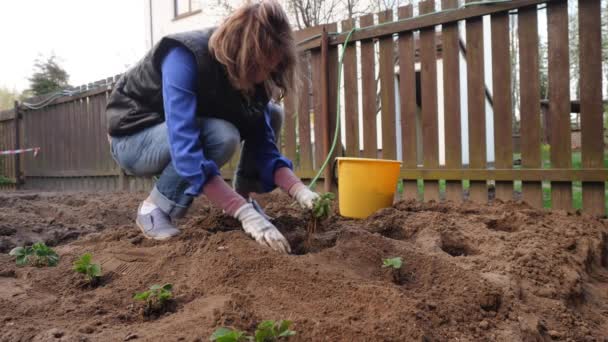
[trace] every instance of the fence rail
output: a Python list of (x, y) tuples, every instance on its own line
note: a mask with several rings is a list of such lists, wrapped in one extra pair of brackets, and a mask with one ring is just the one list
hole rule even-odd
[[(280, 141), (282, 152), (294, 162), (296, 171), (302, 178), (311, 178), (319, 169), (328, 151), (336, 125), (337, 99), (342, 96), (341, 126), (344, 136), (332, 156), (402, 159), (403, 197), (430, 200), (473, 201), (483, 203), (494, 197), (504, 200), (520, 198), (513, 188), (522, 181), (521, 197), (535, 207), (543, 207), (543, 195), (550, 191), (551, 208), (573, 209), (573, 182), (582, 182), (582, 208), (592, 214), (605, 214), (605, 184), (608, 174), (604, 161), (600, 1), (577, 0), (580, 43), (580, 98), (575, 107), (571, 104), (569, 46), (574, 33), (568, 31), (568, 0), (522, 0), (482, 5), (469, 0), (470, 6), (458, 7), (458, 0), (420, 1), (417, 13), (410, 4), (395, 11), (386, 11), (295, 32), (300, 54), (300, 91), (284, 100), (286, 115)], [(44, 109), (22, 111), (21, 119), (11, 111), (0, 113), (0, 149), (15, 148), (15, 122), (20, 122), (23, 147), (41, 146), (38, 158), (21, 155), (26, 188), (70, 189), (147, 190), (153, 180), (125, 176), (112, 160), (105, 136), (105, 104), (115, 77), (82, 87), (79, 95), (60, 99)], [(514, 165), (512, 76), (513, 78), (511, 39), (518, 40), (520, 138), (521, 166)], [(548, 46), (548, 100), (540, 97), (538, 11), (546, 6)], [(574, 167), (570, 133), (570, 111), (580, 112), (582, 166)], [(338, 90), (338, 52), (353, 27), (357, 28), (346, 48), (343, 63), (343, 86)], [(0, 173), (16, 180), (14, 157), (0, 160)], [(543, 165), (541, 143), (544, 136), (550, 146), (549, 167)], [(231, 178), (237, 159), (236, 155), (222, 171), (224, 178)], [(484, 34), (491, 37), (491, 54), (484, 54)], [(488, 139), (493, 139), (493, 160), (487, 160)], [(515, 18), (519, 34), (513, 38), (510, 18)], [(486, 119), (493, 119), (493, 130), (486, 131)], [(334, 177), (330, 166), (323, 176), (327, 179)], [(488, 65), (493, 79), (486, 85)], [(489, 30), (482, 19), (489, 15)], [(468, 128), (463, 131), (461, 121), (466, 121)]]

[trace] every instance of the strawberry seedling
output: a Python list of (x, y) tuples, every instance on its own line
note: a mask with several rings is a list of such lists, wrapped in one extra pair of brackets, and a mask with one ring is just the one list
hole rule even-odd
[(393, 282), (399, 285), (403, 284), (403, 280), (401, 274), (401, 268), (403, 264), (402, 258), (400, 257), (394, 257), (396, 258), (391, 258), (383, 259), (383, 263), (382, 267), (385, 268), (390, 268)]
[(154, 314), (160, 314), (166, 311), (167, 305), (172, 298), (172, 284), (168, 284), (160, 285), (155, 284), (151, 286), (149, 290), (139, 293), (135, 294), (133, 298), (136, 300), (139, 300), (145, 302), (145, 306), (143, 312), (144, 316), (150, 316)]
[(277, 341), (283, 337), (287, 338), (288, 337), (293, 336), (297, 333), (295, 331), (288, 329), (292, 322), (288, 320), (272, 321), (274, 320), (267, 320), (260, 323), (257, 328), (255, 334), (255, 342), (270, 342)]
[(402, 258), (400, 257), (394, 257), (396, 258), (391, 258), (383, 259), (383, 263), (382, 267), (387, 268), (385, 267), (389, 267), (395, 269), (400, 269), (402, 266)]
[(75, 272), (83, 274), (91, 285), (95, 285), (101, 277), (101, 268), (99, 264), (94, 264), (90, 261), (92, 261), (92, 257), (90, 253), (85, 253), (81, 258), (74, 262), (74, 266), (73, 268)]
[(331, 212), (331, 205), (335, 196), (333, 193), (324, 193), (326, 194), (321, 194), (318, 198), (314, 200), (313, 205), (312, 211), (311, 220), (308, 225), (308, 234), (309, 238), (317, 231), (318, 222), (323, 220), (329, 216)]
[(10, 251), (10, 256), (16, 256), (16, 264), (19, 266), (30, 265), (38, 267), (49, 266), (53, 267), (57, 265), (59, 261), (59, 257), (57, 253), (43, 242), (38, 242), (31, 246), (27, 247), (17, 247)]
[(253, 337), (248, 335), (244, 332), (235, 329), (231, 329), (222, 327), (216, 330), (210, 337), (210, 341), (223, 342), (234, 342), (253, 341)]
[(267, 342), (273, 342), (296, 335), (295, 331), (288, 329), (292, 322), (288, 320), (273, 321), (275, 320), (267, 320), (260, 323), (257, 327), (254, 336), (247, 335), (246, 333), (235, 329), (225, 328), (226, 327), (219, 328), (214, 332), (210, 338), (211, 341), (222, 342), (239, 342), (244, 341)]

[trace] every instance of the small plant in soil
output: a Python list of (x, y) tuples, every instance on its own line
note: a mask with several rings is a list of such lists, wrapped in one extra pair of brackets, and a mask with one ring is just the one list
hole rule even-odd
[(292, 322), (288, 320), (283, 320), (277, 321), (271, 320), (267, 320), (260, 323), (257, 328), (255, 334), (255, 342), (268, 342), (277, 341), (283, 337), (287, 338), (288, 337), (293, 336), (297, 333), (289, 328)]
[(226, 327), (221, 327), (216, 330), (210, 337), (210, 341), (223, 342), (233, 342), (252, 341), (253, 337), (245, 334), (245, 332), (234, 329), (224, 328)]
[(391, 258), (383, 259), (383, 262), (382, 267), (385, 268), (389, 268), (391, 271), (392, 278), (393, 282), (400, 285), (403, 281), (401, 275), (401, 268), (403, 264), (402, 258), (400, 257), (394, 257), (396, 258)]
[(295, 331), (289, 329), (292, 322), (288, 320), (281, 320), (277, 321), (271, 320), (267, 320), (258, 324), (254, 336), (247, 335), (245, 332), (234, 329), (226, 328), (225, 327), (219, 328), (214, 332), (210, 338), (211, 341), (222, 342), (237, 342), (244, 341), (267, 342), (273, 342), (285, 339), (296, 334)]
[(167, 311), (167, 307), (173, 296), (172, 291), (172, 284), (167, 283), (161, 286), (156, 284), (151, 286), (149, 290), (139, 293), (135, 294), (133, 298), (137, 300), (145, 302), (145, 306), (143, 310), (143, 315), (148, 316), (161, 314)]
[(83, 274), (88, 282), (94, 287), (99, 282), (101, 275), (101, 268), (99, 264), (95, 264), (91, 262), (92, 260), (92, 255), (89, 253), (82, 255), (78, 260), (74, 262), (74, 266), (73, 268), (75, 272)]
[(21, 247), (17, 247), (10, 251), (10, 255), (16, 257), (16, 264), (19, 266), (30, 265), (38, 267), (49, 266), (53, 267), (57, 265), (59, 261), (59, 257), (57, 253), (43, 242), (38, 242), (31, 246)]
[(317, 231), (318, 222), (323, 220), (329, 216), (331, 212), (331, 205), (335, 197), (334, 193), (324, 193), (326, 194), (321, 194), (318, 198), (314, 200), (313, 205), (312, 211), (311, 220), (308, 225), (308, 234), (309, 238)]

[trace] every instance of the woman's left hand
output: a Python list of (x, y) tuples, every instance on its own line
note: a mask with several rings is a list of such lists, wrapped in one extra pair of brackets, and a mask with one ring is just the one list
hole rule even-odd
[(293, 194), (293, 198), (298, 202), (301, 207), (305, 209), (309, 209), (309, 210), (313, 208), (313, 204), (315, 199), (319, 198), (319, 195), (315, 192), (311, 191), (306, 185), (297, 189)]

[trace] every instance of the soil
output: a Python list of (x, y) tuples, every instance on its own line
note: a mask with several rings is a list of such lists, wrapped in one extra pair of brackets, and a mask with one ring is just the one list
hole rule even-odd
[[(297, 334), (291, 341), (607, 341), (608, 332), (608, 221), (576, 213), (539, 211), (519, 202), (496, 203), (482, 206), (471, 204), (400, 202), (361, 221), (334, 216), (319, 225), (310, 242), (306, 233), (308, 214), (293, 205), (285, 195), (273, 192), (258, 199), (290, 242), (294, 253), (285, 256), (259, 245), (240, 230), (239, 223), (211, 206), (203, 199), (197, 200), (188, 218), (179, 222), (183, 234), (164, 243), (143, 238), (133, 223), (134, 212), (145, 193), (0, 193), (0, 246), (6, 254), (13, 246), (44, 240), (62, 256), (58, 266), (52, 268), (16, 267), (13, 257), (0, 253), (0, 341), (206, 341), (217, 327), (228, 326), (252, 332), (260, 321), (270, 319), (290, 319)], [(175, 296), (172, 309), (153, 320), (142, 316), (141, 305), (132, 299), (134, 293), (146, 290), (151, 284), (173, 283)], [(85, 252), (92, 252), (94, 261), (101, 264), (104, 276), (97, 286), (84, 286), (82, 276), (72, 271), (72, 263)], [(397, 283), (391, 271), (381, 267), (383, 258), (402, 256), (403, 264)]]

